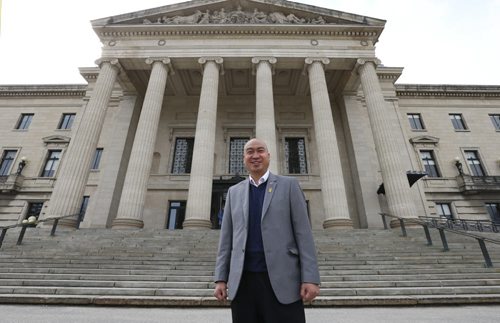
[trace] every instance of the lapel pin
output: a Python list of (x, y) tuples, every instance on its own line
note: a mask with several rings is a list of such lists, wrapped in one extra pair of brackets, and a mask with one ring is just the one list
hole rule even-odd
[(272, 192), (272, 188), (269, 188), (268, 192), (271, 193)]

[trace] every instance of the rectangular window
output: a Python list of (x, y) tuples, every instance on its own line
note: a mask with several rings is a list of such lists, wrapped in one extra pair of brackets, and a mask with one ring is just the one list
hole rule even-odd
[(453, 215), (451, 210), (451, 206), (450, 203), (436, 203), (436, 207), (437, 213), (440, 217), (443, 217), (448, 219), (451, 220), (453, 219)]
[(34, 115), (35, 114), (21, 114), (21, 116), (18, 123), (16, 127), (16, 129), (24, 130), (29, 128), (31, 122)]
[(414, 130), (424, 130), (425, 128), (420, 114), (410, 113), (408, 114), (407, 114), (411, 129)]
[(70, 114), (63, 114), (61, 118), (61, 120), (58, 126), (58, 129), (71, 129), (75, 118), (76, 114), (72, 113)]
[(175, 146), (174, 157), (172, 165), (172, 174), (189, 174), (191, 170), (191, 166), (192, 158), (194, 143), (194, 138), (176, 138)]
[(485, 205), (488, 212), (490, 216), (492, 221), (497, 224), (500, 224), (500, 204), (498, 203), (486, 203)]
[(1, 161), (0, 162), (0, 176), (8, 176), (12, 167), (13, 162), (17, 153), (17, 150), (4, 150)]
[(169, 208), (166, 228), (170, 230), (181, 229), (183, 228), (183, 224), (185, 215), (186, 201), (170, 201), (169, 204)]
[(307, 162), (306, 155), (305, 142), (304, 138), (285, 138), (285, 148), (284, 146), (285, 154), (285, 162), (288, 174), (307, 174)]
[(246, 174), (244, 163), (244, 146), (249, 139), (250, 138), (230, 138), (230, 142), (229, 165), (229, 173), (239, 175)]
[(91, 170), (97, 170), (99, 169), (100, 161), (102, 156), (103, 150), (103, 148), (97, 148), (95, 152), (94, 157), (91, 164)]
[(79, 213), (79, 220), (80, 222), (83, 221), (89, 201), (90, 197), (88, 196), (83, 196), (83, 198)]
[(441, 177), (435, 160), (434, 153), (432, 150), (421, 150), (420, 153), (423, 165), (424, 165), (425, 171), (429, 177)]
[(497, 131), (500, 131), (500, 114), (491, 114), (490, 117), (494, 126)]
[(449, 114), (452, 124), (455, 130), (467, 130), (466, 125), (462, 115), (460, 114)]
[(475, 150), (472, 150), (468, 151), (464, 151), (465, 155), (466, 155), (466, 159), (470, 169), (472, 177), (473, 176), (484, 176), (486, 175), (483, 167), (479, 158), (478, 152)]
[[(27, 219), (32, 216), (33, 216), (37, 219), (39, 218), (43, 206), (43, 202), (30, 202), (28, 205), (28, 210), (26, 214), (25, 219)], [(35, 227), (37, 225), (35, 224), (30, 224), (29, 226)]]
[(56, 171), (59, 163), (61, 154), (61, 150), (49, 150), (49, 151), (46, 162), (45, 163), (44, 168), (42, 172), (41, 177), (54, 177)]

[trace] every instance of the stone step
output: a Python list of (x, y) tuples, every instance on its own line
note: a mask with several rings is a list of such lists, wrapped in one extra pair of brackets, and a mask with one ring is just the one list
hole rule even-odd
[[(110, 295), (133, 296), (174, 296), (181, 297), (185, 296), (194, 297), (211, 297), (213, 292), (211, 288), (203, 288), (199, 289), (193, 288), (127, 288), (115, 287), (111, 288), (99, 287), (78, 287), (26, 286), (0, 286), (0, 294), (24, 294), (67, 295)], [(335, 296), (390, 296), (403, 295), (407, 296), (416, 295), (448, 295), (471, 294), (500, 294), (500, 286), (458, 286), (448, 287), (401, 287), (389, 288), (385, 287), (379, 288), (322, 288), (321, 293), (322, 297)]]
[(500, 294), (500, 286), (455, 286), (453, 287), (408, 287), (386, 288), (356, 288), (350, 289), (328, 288), (322, 288), (321, 291), (322, 296), (378, 296), (401, 295), (446, 295), (469, 294)]
[(186, 289), (213, 289), (213, 283), (209, 282), (174, 282), (160, 281), (148, 282), (127, 280), (129, 281), (93, 280), (76, 280), (72, 279), (68, 280), (32, 280), (28, 279), (21, 281), (17, 279), (0, 279), (0, 286), (4, 287), (11, 286), (51, 287), (88, 287), (111, 288), (139, 288), (162, 289), (177, 289), (181, 288)]
[[(165, 281), (165, 279), (147, 281), (127, 279), (128, 280), (110, 280), (114, 277), (106, 277), (107, 279), (98, 280), (82, 279), (55, 279), (55, 277), (51, 277), (47, 279), (30, 279), (26, 278), (22, 280), (13, 278), (7, 279), (0, 279), (0, 286), (5, 287), (11, 286), (52, 287), (88, 287), (111, 288), (150, 288), (169, 289), (173, 288), (202, 289), (206, 288), (211, 290), (214, 285), (210, 280), (200, 281)], [(414, 287), (443, 287), (458, 286), (462, 287), (483, 286), (499, 286), (500, 279), (472, 279), (467, 281), (459, 280), (416, 280), (394, 281), (322, 281), (322, 289), (348, 289), (371, 288), (394, 288), (401, 287), (405, 288)]]
[(14, 272), (12, 273), (0, 273), (0, 279), (13, 279), (21, 281), (32, 280), (92, 280), (107, 281), (111, 280), (116, 281), (161, 281), (184, 282), (197, 282), (212, 283), (213, 277), (211, 276), (205, 276), (167, 275), (127, 275), (103, 274), (99, 275), (91, 274), (55, 274), (33, 273), (20, 273)]
[[(72, 302), (83, 304), (133, 304), (140, 305), (169, 304), (177, 306), (196, 305), (219, 306), (212, 295), (213, 284), (212, 279), (219, 232), (215, 231), (118, 230), (84, 229), (77, 231), (58, 231), (56, 237), (49, 237), (49, 230), (29, 229), (22, 246), (16, 246), (16, 231), (9, 232), (0, 253), (0, 303), (11, 302), (49, 304), (68, 304)], [(366, 304), (437, 303), (456, 302), (471, 303), (483, 301), (500, 300), (500, 270), (496, 268), (485, 268), (482, 254), (476, 241), (459, 237), (448, 237), (450, 252), (443, 252), (439, 237), (433, 234), (434, 246), (427, 246), (423, 230), (408, 229), (408, 237), (402, 238), (397, 230), (341, 230), (333, 232), (314, 231), (323, 286), (321, 296), (313, 303), (318, 306), (331, 306), (335, 304)], [(489, 247), (491, 258), (500, 260), (500, 247)]]

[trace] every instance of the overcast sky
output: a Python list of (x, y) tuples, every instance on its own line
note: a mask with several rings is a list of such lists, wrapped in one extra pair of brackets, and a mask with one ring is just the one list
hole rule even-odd
[[(377, 45), (377, 56), (385, 66), (404, 67), (403, 75), (397, 83), (440, 84), (467, 84), (500, 85), (500, 0), (303, 0), (299, 2), (386, 20), (386, 26)], [(95, 66), (94, 61), (100, 57), (101, 45), (90, 24), (90, 20), (141, 10), (148, 9), (183, 1), (163, 0), (0, 0), (2, 4), (0, 39), (0, 84), (50, 84), (85, 83), (77, 68)]]

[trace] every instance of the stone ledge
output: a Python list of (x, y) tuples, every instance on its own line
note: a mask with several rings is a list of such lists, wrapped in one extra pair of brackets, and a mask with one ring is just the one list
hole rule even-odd
[[(22, 295), (0, 294), (0, 304), (18, 304), (57, 305), (82, 305), (105, 306), (142, 306), (153, 307), (157, 306), (166, 307), (229, 307), (229, 301), (219, 302), (214, 298), (202, 297), (137, 297), (133, 296), (129, 297), (87, 296), (49, 295)], [(320, 297), (311, 303), (307, 303), (305, 307), (325, 307), (348, 306), (428, 306), (445, 305), (500, 304), (500, 294), (493, 294), (489, 295), (444, 295), (422, 296), (380, 297)]]

